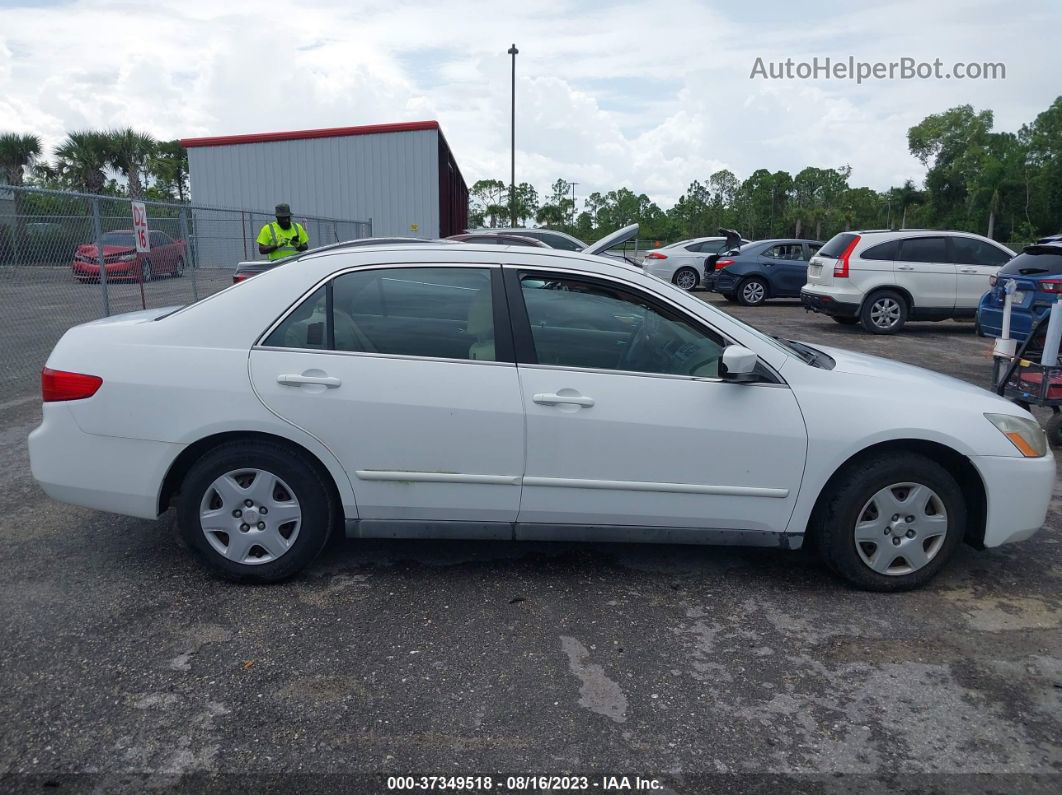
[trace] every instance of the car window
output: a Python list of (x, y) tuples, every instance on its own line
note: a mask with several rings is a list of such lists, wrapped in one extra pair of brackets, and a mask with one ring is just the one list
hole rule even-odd
[(856, 237), (856, 234), (847, 232), (837, 234), (826, 243), (818, 252), (819, 256), (835, 259), (840, 257)]
[(327, 286), (332, 292), (331, 329), (326, 324), (328, 316), (321, 289), (311, 296), (270, 335), (265, 344), (286, 347), (329, 348), (328, 336), (334, 337), (334, 350), (438, 358), (495, 361), (493, 309), (490, 272), (482, 268), (385, 268), (350, 272), (337, 277)]
[(538, 363), (574, 367), (716, 378), (719, 374), (719, 362), (724, 345), (722, 340), (691, 324), (677, 313), (665, 312), (637, 294), (607, 283), (562, 277), (543, 277), (539, 273), (521, 276), (521, 290), (527, 311)]
[(586, 247), (574, 241), (570, 240), (565, 236), (553, 233), (546, 232), (542, 233), (538, 233), (537, 237), (548, 245), (553, 248), (562, 250), (579, 251)]
[(104, 234), (101, 239), (104, 246), (123, 246), (131, 248), (135, 247), (135, 240), (132, 233), (112, 232)]
[(970, 264), (975, 265), (998, 266), (1002, 265), (1012, 257), (1001, 249), (986, 242), (971, 238), (956, 236), (950, 238), (953, 261), (958, 264)]
[(780, 244), (769, 247), (764, 253), (764, 256), (775, 259), (790, 260), (803, 260), (803, 248), (801, 244)]
[(950, 261), (946, 247), (945, 239), (941, 237), (917, 237), (902, 240), (899, 249), (899, 253), (896, 259), (900, 261), (911, 262), (929, 262), (942, 263)]
[(823, 245), (820, 243), (807, 243), (808, 251), (808, 258), (815, 256)]
[(879, 261), (891, 261), (896, 259), (899, 246), (899, 240), (891, 240), (871, 247), (859, 254), (860, 259)]
[(999, 276), (1057, 276), (1062, 275), (1062, 248), (1054, 251), (1036, 251), (1034, 246), (1034, 251), (1027, 250), (1017, 255), (1004, 266), (999, 272)]

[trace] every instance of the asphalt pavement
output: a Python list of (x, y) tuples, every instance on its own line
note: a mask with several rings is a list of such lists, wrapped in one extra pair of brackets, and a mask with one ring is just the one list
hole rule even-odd
[[(0, 563), (0, 779), (5, 790), (388, 791), (388, 775), (494, 776), (492, 790), (505, 793), (507, 776), (586, 774), (588, 791), (608, 791), (609, 776), (640, 776), (664, 792), (776, 792), (1059, 791), (1062, 780), (1062, 515), (1056, 498), (1043, 531), (1025, 543), (979, 553), (964, 546), (944, 574), (920, 592), (890, 595), (854, 592), (802, 553), (757, 549), (575, 544), (336, 540), (310, 569), (290, 583), (239, 587), (208, 574), (177, 541), (171, 514), (154, 523), (52, 503), (31, 481), (24, 438), (39, 420), (39, 398), (30, 390), (0, 399), (0, 531), (4, 540)], [(782, 302), (757, 309), (724, 308), (772, 333), (873, 353), (988, 384), (990, 341), (975, 337), (970, 323), (913, 324), (898, 337), (874, 337)]]

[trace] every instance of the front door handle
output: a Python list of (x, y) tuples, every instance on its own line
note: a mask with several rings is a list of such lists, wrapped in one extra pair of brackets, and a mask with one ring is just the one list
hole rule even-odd
[(914, 267), (909, 265), (900, 265), (896, 266), (897, 271), (898, 270), (909, 271), (914, 270)]
[(980, 272), (976, 268), (970, 267), (959, 268), (959, 272), (966, 274), (977, 274)]
[(537, 393), (533, 395), (533, 402), (543, 405), (564, 405), (568, 404), (585, 407), (591, 407), (595, 405), (594, 399), (588, 396), (576, 395), (564, 395), (552, 393)]
[(298, 374), (280, 374), (276, 379), (279, 384), (291, 386), (316, 385), (320, 385), (329, 388), (338, 388), (343, 382), (338, 378), (327, 376), (309, 376)]

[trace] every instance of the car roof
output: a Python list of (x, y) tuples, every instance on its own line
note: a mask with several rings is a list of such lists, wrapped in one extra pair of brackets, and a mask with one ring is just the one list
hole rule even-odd
[(796, 244), (803, 243), (822, 244), (822, 241), (811, 239), (785, 238), (780, 238), (776, 239), (764, 239), (752, 241), (750, 243), (756, 245), (781, 244)]

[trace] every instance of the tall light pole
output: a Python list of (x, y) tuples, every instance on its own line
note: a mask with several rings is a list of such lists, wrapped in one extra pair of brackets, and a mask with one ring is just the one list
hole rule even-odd
[(575, 223), (575, 218), (576, 214), (575, 210), (576, 206), (575, 203), (576, 199), (575, 188), (578, 183), (574, 182), (569, 183), (571, 190), (572, 205), (571, 216), (571, 225), (574, 229)]
[(511, 176), (509, 196), (510, 204), (511, 226), (516, 228), (516, 208), (515, 185), (515, 58), (519, 51), (514, 42), (507, 52), (512, 56), (511, 110)]

